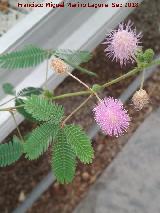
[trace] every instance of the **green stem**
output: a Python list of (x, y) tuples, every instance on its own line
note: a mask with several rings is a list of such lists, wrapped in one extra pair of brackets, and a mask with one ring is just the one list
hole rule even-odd
[[(143, 71), (144, 67), (135, 67), (137, 68), (135, 68), (127, 73), (113, 80), (102, 85), (101, 86), (102, 90), (103, 89), (112, 85), (116, 83), (120, 82), (120, 81), (132, 76), (139, 72)], [(57, 96), (52, 97), (52, 100), (56, 100), (65, 98), (77, 96), (84, 95), (93, 94), (93, 92), (89, 90), (85, 91), (81, 91), (72, 93), (68, 93)], [(0, 109), (0, 111), (9, 111), (16, 110), (16, 108), (24, 107), (24, 105), (20, 105), (16, 107), (15, 107)], [(160, 60), (156, 60), (147, 65), (145, 67), (146, 68), (156, 65), (160, 65)]]
[[(132, 70), (124, 75), (117, 78), (111, 81), (106, 83), (101, 86), (102, 88), (103, 89), (111, 85), (119, 82), (120, 81), (133, 75), (136, 74), (136, 73), (142, 71), (138, 68), (136, 68)], [(70, 97), (78, 96), (82, 95), (86, 95), (91, 94), (91, 91), (87, 90), (89, 91), (83, 91), (71, 93), (67, 93), (62, 95), (56, 96), (53, 97), (52, 100), (56, 100)]]
[(119, 82), (122, 80), (123, 80), (134, 75), (138, 72), (143, 71), (141, 69), (137, 67), (138, 68), (135, 68), (127, 73), (113, 80), (102, 85), (102, 89), (103, 89), (109, 86)]
[(78, 92), (68, 93), (61, 95), (57, 96), (53, 96), (52, 99), (53, 100), (64, 99), (65, 98), (77, 96), (83, 95), (87, 95), (91, 93), (90, 91), (80, 91)]

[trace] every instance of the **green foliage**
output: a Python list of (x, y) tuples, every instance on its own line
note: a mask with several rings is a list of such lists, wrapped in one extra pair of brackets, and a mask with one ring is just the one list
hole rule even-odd
[(23, 89), (19, 92), (18, 92), (17, 96), (26, 97), (28, 97), (32, 95), (39, 95), (43, 93), (43, 89), (42, 88), (28, 87)]
[(15, 93), (14, 86), (12, 84), (8, 83), (4, 83), (2, 87), (4, 92), (7, 94), (11, 95), (15, 95)]
[(56, 50), (56, 51), (52, 53), (57, 57), (58, 57), (65, 61), (64, 62), (68, 64), (72, 67), (76, 69), (77, 69), (83, 73), (85, 73), (91, 76), (97, 76), (97, 74), (88, 70), (84, 68), (79, 66), (79, 64), (87, 62), (91, 59), (92, 55), (90, 52), (86, 51), (81, 51), (65, 50)]
[(155, 54), (153, 50), (151, 49), (147, 49), (144, 53), (143, 55), (144, 59), (145, 62), (150, 63), (151, 63)]
[(102, 86), (98, 84), (94, 84), (92, 87), (92, 89), (94, 92), (98, 92), (102, 90)]
[(26, 154), (26, 158), (32, 160), (36, 159), (46, 151), (47, 151), (48, 148), (50, 144), (55, 138), (59, 128), (59, 126), (52, 125), (52, 124), (45, 123), (43, 124), (35, 129), (36, 130), (33, 130), (24, 144), (24, 151)]
[(155, 54), (153, 50), (152, 49), (149, 49), (145, 50), (144, 54), (143, 51), (139, 51), (136, 56), (140, 66), (141, 64), (142, 66), (145, 65), (143, 66), (147, 65), (147, 64), (152, 62)]
[(0, 166), (3, 167), (9, 165), (13, 163), (19, 159), (23, 153), (23, 149), (22, 142), (16, 137), (14, 137), (12, 142), (7, 143), (3, 144), (0, 144)]
[[(41, 95), (43, 93), (43, 89), (42, 88), (28, 87), (21, 90), (21, 91), (17, 93), (17, 97), (30, 97), (32, 95)], [(17, 110), (20, 114), (24, 116), (25, 119), (35, 122), (37, 122), (35, 118), (32, 118), (34, 117), (23, 108), (25, 107), (20, 107), (18, 108), (17, 109)], [(21, 98), (16, 98), (15, 102), (15, 106), (19, 106), (24, 105), (24, 100)]]
[(62, 59), (67, 62), (67, 61), (74, 64), (74, 65), (78, 65), (82, 63), (88, 62), (91, 59), (92, 55), (90, 52), (86, 51), (81, 51), (65, 50), (56, 50), (54, 54), (56, 56)]
[(80, 162), (87, 163), (91, 163), (94, 156), (94, 152), (92, 147), (91, 142), (89, 138), (85, 133), (79, 126), (71, 125), (66, 125), (64, 128), (65, 133), (68, 144), (70, 144), (70, 145), (76, 154), (76, 156), (82, 161)]
[(22, 115), (23, 115), (24, 118), (28, 120), (33, 122), (37, 122), (37, 120), (30, 114), (23, 108), (25, 107), (18, 107), (19, 106), (24, 105), (24, 100), (20, 98), (17, 98), (15, 101), (15, 105), (17, 108), (18, 106), (17, 111)]
[(49, 52), (38, 47), (32, 46), (34, 45), (30, 45), (28, 46), (27, 46), (23, 49), (22, 50), (13, 52), (0, 55), (0, 66), (1, 68), (12, 69), (26, 68), (35, 66), (39, 64), (45, 60), (46, 59), (50, 57)]
[(50, 99), (54, 98), (53, 97), (53, 92), (52, 92), (48, 90), (44, 90), (43, 94), (45, 98)]
[(36, 120), (41, 121), (49, 121), (55, 124), (58, 124), (61, 120), (63, 116), (64, 112), (64, 111), (63, 107), (54, 103), (50, 102), (46, 99), (42, 97), (34, 95), (30, 95), (32, 96), (28, 98), (28, 99), (24, 101), (24, 109), (33, 116)]
[(66, 138), (64, 133), (62, 128), (62, 130), (60, 130), (58, 136), (57, 135), (57, 140), (53, 146), (52, 160), (51, 163), (54, 174), (56, 177), (58, 182), (62, 183), (62, 184), (66, 183), (70, 183), (73, 179), (75, 174), (76, 162), (76, 156), (70, 145), (66, 142)]

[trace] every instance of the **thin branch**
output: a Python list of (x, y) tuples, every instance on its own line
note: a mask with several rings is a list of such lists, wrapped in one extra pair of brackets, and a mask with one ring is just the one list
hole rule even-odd
[(140, 88), (141, 90), (143, 87), (144, 81), (145, 69), (144, 69), (142, 73), (142, 76)]
[(62, 122), (61, 127), (64, 127), (65, 123), (79, 110), (92, 98), (93, 94), (92, 94), (86, 99), (84, 100), (86, 101), (84, 101), (74, 110), (68, 115), (70, 116), (67, 116), (65, 120)]
[(0, 103), (0, 107), (10, 102), (11, 101), (16, 99), (18, 97), (14, 97), (5, 102), (1, 104)]
[(24, 142), (24, 140), (21, 134), (20, 130), (18, 126), (18, 124), (15, 117), (14, 113), (11, 111), (10, 112), (11, 114), (15, 123), (17, 131), (22, 142)]
[(69, 75), (76, 80), (85, 87), (89, 90), (92, 92), (90, 93), (93, 93), (100, 102), (101, 100), (95, 91), (94, 91), (86, 84), (78, 78), (71, 73), (69, 72), (67, 72), (68, 74)]

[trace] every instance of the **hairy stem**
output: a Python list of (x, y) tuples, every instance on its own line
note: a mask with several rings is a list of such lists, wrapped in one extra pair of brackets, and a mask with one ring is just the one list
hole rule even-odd
[[(122, 80), (127, 78), (141, 71), (139, 68), (136, 68), (127, 73), (122, 76), (119, 77), (111, 81), (106, 83), (101, 86), (102, 88), (103, 89), (109, 86), (119, 82)], [(82, 95), (86, 95), (91, 94), (91, 91), (89, 90), (87, 91), (82, 91), (70, 93), (63, 94), (58, 96), (54, 96), (52, 99), (52, 100), (56, 100), (70, 97), (78, 96)]]
[(53, 100), (64, 99), (65, 98), (77, 96), (84, 95), (84, 96), (90, 94), (90, 91), (80, 91), (78, 92), (68, 93), (57, 96), (53, 96), (52, 99)]
[(141, 69), (137, 67), (127, 73), (115, 79), (113, 79), (113, 80), (102, 85), (102, 88), (105, 88), (116, 83), (120, 82), (120, 81), (132, 76), (138, 72), (142, 70)]
[(68, 74), (69, 75), (76, 80), (85, 87), (92, 93), (94, 94), (99, 101), (101, 101), (101, 100), (95, 91), (94, 91), (86, 84), (78, 78), (69, 72), (67, 72)]
[[(134, 75), (139, 72), (143, 71), (144, 70), (144, 66), (143, 68), (139, 67), (137, 67), (127, 73), (115, 79), (113, 79), (113, 80), (102, 85), (101, 84), (102, 91), (105, 88), (117, 83)], [(72, 93), (68, 93), (57, 96), (52, 97), (52, 100), (56, 100), (65, 98), (70, 97), (78, 96), (83, 95), (93, 94), (94, 91), (90, 88), (88, 90), (88, 86), (86, 84), (85, 87), (87, 86), (88, 91), (81, 91)], [(20, 106), (8, 108), (0, 109), (0, 111), (12, 111), (16, 110), (16, 108), (24, 107), (24, 105), (20, 105)], [(147, 65), (146, 66), (145, 68), (148, 68), (152, 66), (160, 64), (160, 60), (156, 60)], [(75, 80), (81, 81), (78, 78)], [(75, 75), (74, 78), (76, 78)], [(99, 96), (98, 99), (99, 101)], [(84, 86), (84, 83), (83, 84)]]

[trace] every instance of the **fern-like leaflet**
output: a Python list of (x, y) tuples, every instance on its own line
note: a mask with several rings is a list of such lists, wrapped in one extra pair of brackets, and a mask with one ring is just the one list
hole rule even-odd
[(53, 172), (57, 179), (57, 181), (63, 184), (66, 183), (70, 183), (73, 179), (75, 174), (76, 162), (76, 156), (70, 145), (66, 142), (66, 138), (62, 128), (58, 134), (57, 139), (53, 146), (52, 159), (51, 164), (53, 171)]
[(18, 92), (17, 96), (20, 97), (18, 96), (24, 97), (28, 97), (32, 95), (39, 95), (43, 93), (43, 89), (41, 88), (31, 87), (27, 87), (25, 88), (24, 88), (20, 91)]
[(0, 144), (0, 166), (3, 167), (9, 165), (13, 163), (19, 159), (23, 153), (23, 149), (22, 142), (16, 137), (14, 137), (12, 142), (7, 143), (3, 144)]
[(80, 160), (81, 162), (86, 163), (91, 163), (94, 156), (94, 151), (92, 147), (91, 142), (89, 138), (86, 134), (79, 126), (71, 125), (67, 125), (64, 127), (64, 131), (66, 136), (67, 143), (70, 144), (70, 145), (74, 151), (76, 155)]
[(63, 116), (64, 112), (64, 111), (63, 107), (54, 103), (53, 103), (42, 97), (34, 95), (31, 95), (28, 99), (24, 101), (24, 109), (33, 116), (36, 120), (41, 121), (49, 121), (55, 124), (58, 124), (61, 120)]
[(30, 46), (27, 46), (23, 49), (22, 50), (13, 52), (0, 55), (0, 66), (1, 68), (12, 69), (26, 68), (35, 66), (39, 64), (51, 56), (47, 50), (43, 50), (42, 48), (36, 47), (32, 45), (28, 45)]
[(87, 62), (91, 59), (92, 55), (90, 52), (86, 51), (78, 51), (70, 50), (66, 50), (58, 49), (60, 50), (56, 50), (54, 54), (54, 55), (58, 57), (75, 65), (79, 65), (79, 64)]
[(36, 159), (46, 151), (47, 151), (48, 148), (51, 142), (55, 139), (58, 132), (59, 126), (53, 125), (46, 123), (45, 123), (38, 127), (34, 130), (32, 132), (29, 136), (25, 143), (24, 144), (24, 151), (26, 154), (26, 158), (32, 160)]

